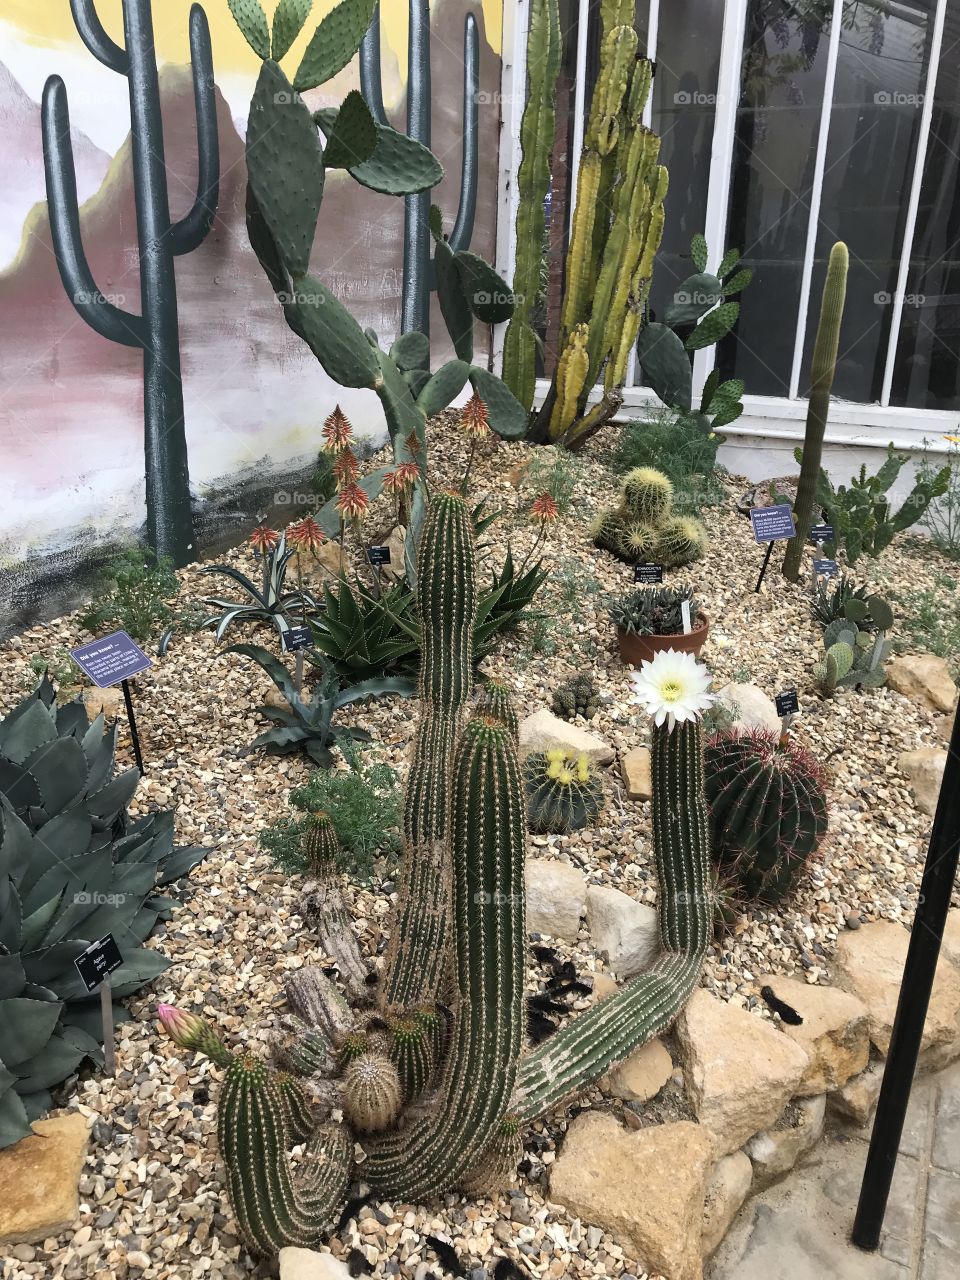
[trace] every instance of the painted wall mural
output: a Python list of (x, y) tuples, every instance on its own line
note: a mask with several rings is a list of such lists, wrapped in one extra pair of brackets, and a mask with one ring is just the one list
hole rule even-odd
[[(205, 0), (202, 11), (187, 0), (153, 3), (158, 94), (166, 169), (144, 173), (145, 154), (130, 135), (131, 97), (124, 52), (131, 25), (150, 15), (147, 0), (127, 0), (127, 33), (121, 0), (74, 0), (84, 40), (67, 0), (5, 0), (0, 26), (0, 590), (5, 630), (38, 611), (55, 612), (56, 582), (67, 583), (81, 564), (106, 546), (144, 534), (161, 511), (182, 516), (164, 527), (182, 530), (167, 548), (182, 560), (193, 520), (200, 546), (238, 536), (275, 481), (303, 472), (317, 453), (319, 426), (338, 400), (367, 435), (385, 437), (384, 415), (373, 392), (336, 388), (288, 328), (250, 247), (245, 226), (246, 173), (243, 154), (246, 116), (258, 68), (223, 0)], [(493, 258), (496, 226), (498, 112), (480, 111), (477, 184), (464, 127), (464, 48), (475, 59), (482, 103), (498, 102), (502, 0), (431, 0), (429, 29), (416, 30), (417, 5), (389, 0), (382, 7), (380, 42), (368, 41), (363, 78), (367, 98), (395, 127), (428, 136), (446, 174), (430, 197), (476, 253)], [(340, 173), (330, 176), (311, 267), (383, 341), (400, 331), (401, 308), (425, 306), (419, 247), (404, 261), (404, 223), (414, 202), (376, 195)], [(132, 336), (129, 316), (157, 317), (152, 289), (162, 279), (165, 290), (157, 324), (178, 320), (179, 337), (154, 372), (155, 402), (142, 347), (105, 339)], [(143, 185), (166, 177), (171, 232), (143, 220)], [(306, 99), (313, 110), (336, 103), (362, 80), (356, 63)], [(432, 44), (425, 101), (415, 93), (408, 116), (408, 42), (422, 70), (413, 87), (424, 89), (425, 54)], [(46, 202), (42, 136), (45, 117), (54, 206), (53, 229)], [(151, 59), (136, 69), (147, 81), (144, 101), (134, 93), (133, 110), (149, 112)], [(432, 298), (435, 356), (442, 356), (445, 330)], [(316, 0), (301, 45), (334, 0)], [(56, 250), (75, 268), (63, 286)], [(160, 448), (162, 466), (145, 469), (145, 456)], [(183, 520), (187, 464), (193, 506)], [(75, 174), (77, 212), (71, 215), (70, 168)], [(205, 68), (208, 23), (214, 81)], [(183, 410), (180, 414), (176, 359), (182, 370)], [(140, 239), (148, 250), (142, 271)]]

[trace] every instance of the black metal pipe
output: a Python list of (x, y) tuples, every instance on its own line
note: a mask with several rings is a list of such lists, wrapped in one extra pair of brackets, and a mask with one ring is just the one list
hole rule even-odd
[(774, 542), (772, 539), (768, 544), (760, 573), (754, 593), (759, 593), (761, 589), (773, 551)]
[(122, 683), (122, 688), (132, 740), (137, 767), (142, 777), (145, 773), (144, 763), (129, 681), (125, 679)]
[(960, 709), (954, 725), (934, 821), (902, 981), (899, 1000), (852, 1235), (853, 1244), (871, 1252), (878, 1247), (895, 1168), (943, 936), (960, 858)]

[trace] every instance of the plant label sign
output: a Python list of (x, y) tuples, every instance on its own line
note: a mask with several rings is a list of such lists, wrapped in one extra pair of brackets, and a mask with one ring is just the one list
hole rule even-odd
[(782, 693), (777, 695), (775, 699), (777, 714), (782, 718), (799, 713), (799, 702), (797, 690), (787, 690)]
[(121, 953), (112, 934), (108, 934), (89, 946), (74, 960), (75, 967), (89, 995), (98, 990), (114, 971), (120, 968), (123, 962)]
[(285, 653), (298, 652), (311, 647), (313, 643), (313, 635), (310, 626), (291, 627), (282, 633), (282, 642)]
[(784, 503), (758, 508), (751, 508), (750, 517), (756, 542), (760, 544), (792, 539), (796, 534), (795, 522), (790, 504)]
[(71, 650), (72, 658), (84, 673), (97, 687), (106, 688), (125, 681), (153, 666), (151, 660), (126, 632), (119, 631), (112, 634)]
[(391, 551), (389, 546), (372, 546), (368, 548), (368, 556), (369, 562), (373, 567), (380, 568), (391, 565)]
[(681, 612), (684, 634), (692, 634), (692, 623), (690, 602), (687, 599), (681, 602)]
[(652, 585), (662, 584), (664, 580), (664, 570), (662, 565), (649, 563), (634, 565), (634, 582), (639, 584)]
[(815, 544), (820, 545), (835, 541), (835, 531), (833, 526), (828, 524), (819, 524), (812, 527), (810, 531), (810, 541)]
[(816, 558), (813, 562), (813, 571), (815, 579), (825, 578), (830, 579), (840, 574), (840, 568), (837, 560), (822, 558)]

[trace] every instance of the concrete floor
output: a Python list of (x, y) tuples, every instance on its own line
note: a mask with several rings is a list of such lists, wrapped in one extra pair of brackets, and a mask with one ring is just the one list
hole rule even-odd
[(747, 1202), (707, 1269), (708, 1280), (922, 1280), (960, 1280), (960, 1068), (960, 1064), (914, 1087), (879, 1253), (867, 1255), (848, 1243), (866, 1157), (869, 1130), (848, 1129), (829, 1133), (808, 1158), (783, 1181)]

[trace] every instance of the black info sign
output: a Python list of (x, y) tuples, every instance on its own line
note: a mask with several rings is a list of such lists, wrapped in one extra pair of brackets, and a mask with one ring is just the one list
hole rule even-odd
[(664, 580), (664, 570), (662, 565), (650, 563), (635, 564), (634, 571), (634, 582), (649, 585), (662, 584)]
[(75, 967), (88, 993), (92, 993), (101, 987), (113, 972), (120, 968), (123, 962), (121, 953), (112, 934), (108, 934), (92, 944), (74, 960)]

